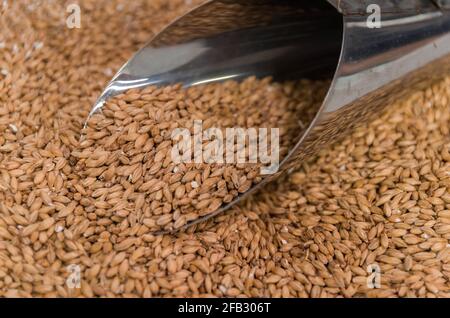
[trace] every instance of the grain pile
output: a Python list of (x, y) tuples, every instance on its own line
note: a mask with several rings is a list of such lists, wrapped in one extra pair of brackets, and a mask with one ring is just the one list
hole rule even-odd
[[(260, 175), (261, 162), (249, 163), (249, 145), (248, 134), (243, 130), (246, 143), (243, 163), (237, 163), (238, 146), (232, 143), (230, 148), (226, 143), (226, 128), (279, 128), (279, 154), (273, 154), (282, 159), (297, 140), (303, 127), (311, 120), (326, 92), (327, 82), (305, 80), (296, 82), (272, 83), (270, 78), (260, 80), (250, 77), (239, 83), (235, 81), (197, 86), (185, 89), (178, 85), (157, 88), (153, 86), (143, 89), (130, 90), (107, 101), (100, 112), (90, 118), (79, 151), (73, 151), (72, 156), (79, 159), (75, 168), (86, 184), (82, 191), (90, 197), (91, 205), (102, 209), (102, 216), (118, 223), (130, 216), (141, 221), (151, 232), (177, 229), (199, 218), (215, 212), (225, 203), (231, 202), (238, 194), (246, 192), (251, 186), (261, 181), (264, 175)], [(174, 162), (172, 151), (179, 141), (171, 135), (177, 129), (189, 129), (192, 140), (195, 122), (204, 132), (211, 128), (221, 130), (224, 151), (219, 160), (224, 162), (208, 162), (207, 154), (200, 154), (197, 164), (194, 160), (195, 151), (191, 151), (190, 162)], [(207, 138), (197, 149), (206, 149), (213, 141)], [(224, 161), (229, 154), (233, 154), (232, 163)], [(189, 139), (189, 148), (193, 146)]]
[[(3, 2), (0, 33), (0, 265), (0, 296), (93, 297), (210, 296), (337, 297), (450, 297), (450, 83), (450, 77), (398, 103), (392, 110), (320, 154), (283, 182), (274, 184), (235, 209), (176, 235), (153, 236), (140, 218), (129, 217), (113, 220), (103, 215), (102, 206), (91, 206), (90, 182), (75, 169), (79, 160), (75, 155), (81, 151), (78, 139), (83, 122), (91, 106), (112, 73), (143, 43), (173, 17), (188, 9), (184, 1), (94, 1), (82, 0), (83, 27), (78, 30), (67, 29), (64, 24), (65, 6), (63, 2), (25, 1)], [(376, 263), (381, 268), (381, 288), (369, 288), (367, 266)], [(69, 265), (79, 266), (81, 273), (81, 288), (70, 288), (66, 283)]]

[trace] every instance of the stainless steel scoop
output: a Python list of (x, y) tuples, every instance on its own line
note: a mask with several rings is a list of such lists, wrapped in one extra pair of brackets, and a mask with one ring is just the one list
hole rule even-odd
[[(271, 75), (276, 80), (303, 78), (332, 78), (328, 93), (316, 115), (305, 131), (299, 132), (299, 141), (282, 162), (278, 172), (265, 178), (264, 181), (213, 213), (189, 223), (188, 226), (214, 216), (238, 202), (264, 184), (300, 163), (330, 142), (335, 140), (406, 94), (429, 84), (430, 80), (438, 78), (450, 72), (450, 0), (387, 0), (383, 1), (369, 0), (306, 0), (215, 0), (207, 2), (178, 19), (157, 35), (119, 70), (95, 104), (90, 115), (101, 109), (105, 100), (125, 90), (150, 85), (162, 85), (182, 82), (186, 87), (231, 79), (237, 80), (253, 75), (260, 77)], [(378, 16), (382, 25), (376, 24)]]

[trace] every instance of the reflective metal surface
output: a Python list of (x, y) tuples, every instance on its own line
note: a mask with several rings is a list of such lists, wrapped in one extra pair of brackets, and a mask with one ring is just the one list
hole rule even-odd
[(303, 78), (327, 77), (333, 80), (322, 106), (306, 131), (299, 132), (299, 141), (290, 153), (281, 163), (278, 173), (265, 178), (263, 182), (216, 212), (189, 224), (198, 223), (223, 211), (265, 183), (296, 166), (330, 142), (335, 140), (383, 109), (397, 99), (450, 72), (450, 11), (445, 11), (445, 5), (429, 0), (394, 1), (369, 1), (381, 7), (381, 28), (369, 28), (366, 23), (369, 15), (366, 11), (368, 1), (357, 0), (302, 1), (274, 0), (246, 0), (238, 1), (216, 0), (210, 1), (177, 20), (159, 34), (130, 60), (115, 76), (94, 107), (91, 114), (100, 109), (105, 99), (129, 88), (141, 87), (152, 84), (161, 85), (181, 82), (186, 86), (230, 79), (238, 79), (252, 75), (260, 77), (271, 75), (277, 80)]
[(122, 67), (105, 90), (93, 109), (93, 113), (100, 107), (105, 99), (129, 88), (143, 87), (152, 84), (161, 85), (182, 82), (185, 86), (189, 86), (230, 79), (238, 79), (254, 75), (260, 77), (274, 74), (276, 79), (322, 76), (331, 77), (338, 62), (342, 39), (342, 18), (331, 5), (324, 1), (318, 1), (314, 6), (309, 1), (279, 0), (244, 0), (240, 1), (224, 0), (217, 0), (208, 2), (193, 10), (170, 25), (153, 39)]

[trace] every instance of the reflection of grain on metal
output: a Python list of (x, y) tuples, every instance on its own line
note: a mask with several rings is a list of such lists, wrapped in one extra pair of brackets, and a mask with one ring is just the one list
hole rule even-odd
[(328, 144), (338, 140), (354, 129), (382, 111), (389, 105), (395, 105), (395, 102), (413, 93), (430, 85), (430, 78), (437, 81), (442, 79), (444, 75), (450, 73), (450, 56), (431, 64), (404, 78), (399, 79), (386, 86), (363, 97), (355, 102), (333, 112), (325, 112), (320, 115), (317, 123), (302, 142), (299, 148), (293, 153), (280, 172), (283, 172), (294, 167), (297, 167), (303, 163), (305, 159), (314, 155), (321, 149)]
[(216, 35), (246, 28), (266, 26), (270, 24), (274, 16), (282, 16), (283, 18), (298, 17), (302, 14), (313, 14), (319, 10), (324, 4), (320, 2), (312, 6), (306, 7), (294, 6), (288, 1), (240, 1), (220, 0), (210, 2), (205, 5), (201, 6), (189, 13), (189, 19), (182, 19), (177, 20), (152, 41), (152, 46), (157, 47), (182, 43), (197, 39), (206, 38)]

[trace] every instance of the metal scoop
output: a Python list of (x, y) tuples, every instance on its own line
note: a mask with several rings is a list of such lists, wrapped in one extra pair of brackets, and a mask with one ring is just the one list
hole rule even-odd
[(403, 96), (450, 72), (450, 1), (412, 0), (365, 1), (361, 0), (305, 0), (212, 0), (196, 8), (169, 25), (131, 58), (113, 78), (92, 109), (90, 116), (100, 109), (107, 99), (128, 89), (156, 85), (164, 85), (182, 82), (186, 87), (231, 79), (238, 80), (251, 76), (262, 77), (270, 75), (276, 80), (307, 78), (327, 78), (332, 79), (329, 91), (315, 117), (304, 131), (299, 132), (298, 142), (280, 164), (278, 172), (268, 176), (260, 183), (215, 212), (191, 222), (187, 226), (203, 221), (214, 216), (240, 201), (265, 183), (276, 178), (282, 173), (296, 166), (330, 142), (335, 140)]

